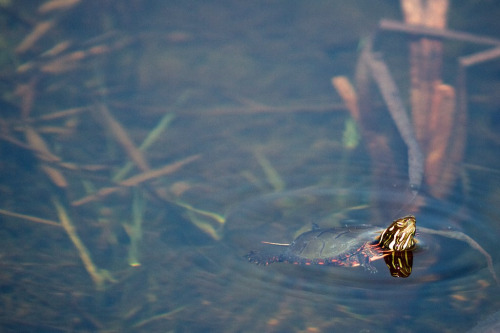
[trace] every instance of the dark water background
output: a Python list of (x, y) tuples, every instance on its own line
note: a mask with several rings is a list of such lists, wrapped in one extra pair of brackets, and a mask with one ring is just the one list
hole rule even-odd
[[(415, 253), (412, 275), (406, 279), (392, 278), (381, 260), (374, 263), (379, 273), (369, 274), (358, 268), (306, 267), (282, 264), (265, 267), (249, 264), (243, 256), (250, 250), (262, 247), (261, 241), (288, 243), (314, 223), (326, 227), (360, 223), (385, 227), (389, 221), (373, 219), (372, 195), (379, 190), (370, 183), (371, 163), (362, 141), (352, 150), (343, 141), (348, 115), (330, 84), (332, 75), (353, 76), (360, 40), (373, 31), (380, 18), (401, 19), (399, 7), (395, 1), (256, 1), (247, 2), (135, 1), (89, 1), (52, 16), (37, 13), (38, 2), (6, 3), (0, 18), (2, 118), (21, 141), (20, 102), (12, 87), (35, 78), (37, 91), (32, 113), (34, 118), (61, 110), (105, 103), (138, 145), (167, 112), (175, 117), (169, 127), (145, 155), (154, 168), (200, 153), (198, 160), (135, 191), (123, 191), (86, 205), (68, 209), (78, 233), (98, 267), (110, 271), (116, 281), (97, 291), (83, 266), (77, 251), (62, 228), (0, 216), (0, 328), (6, 332), (137, 332), (464, 332), (500, 308), (500, 290), (488, 269), (485, 257), (463, 241), (420, 233), (421, 249)], [(477, 240), (492, 257), (496, 271), (499, 275), (500, 196), (499, 111), (500, 59), (468, 69), (469, 118), (467, 147), (457, 186), (446, 200), (437, 200), (422, 192), (426, 202), (416, 215), (418, 225), (439, 230), (460, 231)], [(36, 128), (69, 127), (70, 120), (77, 123), (75, 132), (43, 134), (53, 151), (69, 163), (105, 166), (100, 171), (64, 170), (72, 186), (63, 194), (48, 181), (31, 151), (6, 141), (0, 141), (1, 209), (58, 221), (50, 196), (79, 199), (92, 189), (111, 184), (111, 176), (129, 159), (90, 112), (63, 120), (35, 121)], [(500, 7), (493, 2), (453, 1), (449, 15), (450, 28), (493, 37), (500, 36)], [(53, 73), (37, 69), (22, 73), (18, 67), (28, 63), (39, 69), (47, 63), (42, 53), (67, 39), (75, 51), (103, 44), (113, 47), (111, 52), (88, 57), (69, 70)], [(385, 33), (377, 47), (383, 53), (406, 101), (408, 88), (407, 38), (394, 33)], [(454, 84), (457, 57), (484, 49), (464, 43), (446, 42), (444, 80)], [(14, 53), (15, 47), (32, 29), (35, 22), (57, 19), (57, 26), (26, 53)], [(128, 264), (133, 242), (130, 229), (138, 196), (145, 198), (136, 268)], [(406, 152), (388, 115), (381, 118), (405, 180)], [(404, 203), (395, 193), (377, 193), (388, 200), (386, 216), (396, 217)], [(172, 200), (193, 206), (197, 211), (158, 199), (150, 188), (163, 188)], [(218, 214), (224, 223), (200, 211)], [(378, 98), (373, 105), (384, 108)]]

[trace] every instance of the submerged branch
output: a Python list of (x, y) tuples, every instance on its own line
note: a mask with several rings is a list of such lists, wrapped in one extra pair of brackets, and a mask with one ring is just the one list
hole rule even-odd
[(2, 209), (0, 209), (0, 214), (7, 216), (23, 219), (36, 223), (39, 223), (52, 226), (62, 227), (63, 226), (59, 223), (49, 220), (29, 215), (12, 212)]
[(414, 25), (406, 24), (398, 21), (383, 19), (379, 22), (379, 27), (384, 30), (388, 30), (406, 33), (420, 36), (421, 37), (428, 36), (426, 37), (442, 38), (478, 44), (500, 46), (500, 40), (495, 38), (485, 37), (453, 30), (428, 27), (421, 25)]
[(75, 228), (68, 215), (64, 207), (57, 199), (53, 198), (53, 203), (57, 211), (58, 216), (61, 224), (71, 240), (77, 250), (85, 268), (92, 279), (94, 283), (98, 289), (103, 289), (105, 285), (106, 281), (115, 282), (109, 272), (103, 269), (99, 269), (94, 263), (92, 259), (89, 251), (80, 238), (77, 233)]
[(101, 121), (104, 127), (110, 131), (117, 141), (122, 147), (131, 160), (135, 163), (140, 170), (145, 172), (149, 170), (150, 168), (145, 158), (142, 153), (135, 145), (125, 129), (113, 116), (108, 109), (104, 104), (99, 104), (97, 108), (97, 119)]
[(136, 186), (143, 182), (163, 176), (174, 172), (178, 170), (183, 166), (199, 158), (201, 155), (193, 155), (191, 156), (173, 163), (169, 164), (158, 169), (151, 170), (137, 175), (133, 176), (118, 183), (117, 186), (112, 187), (108, 187), (102, 188), (97, 192), (80, 199), (72, 202), (72, 206), (78, 206), (98, 199), (104, 197), (121, 189), (124, 187), (131, 187)]
[(436, 230), (430, 229), (423, 227), (419, 227), (419, 230), (427, 233), (432, 234), (438, 235), (454, 239), (460, 240), (466, 242), (470, 246), (480, 252), (485, 258), (487, 262), (488, 268), (492, 276), (496, 282), (500, 285), (500, 281), (497, 276), (494, 269), (492, 259), (488, 252), (481, 247), (482, 246), (469, 236), (461, 232), (457, 231)]

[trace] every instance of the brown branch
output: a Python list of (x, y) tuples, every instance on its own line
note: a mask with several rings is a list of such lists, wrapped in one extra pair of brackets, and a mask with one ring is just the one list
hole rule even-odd
[(55, 21), (43, 21), (38, 23), (32, 31), (31, 33), (26, 36), (16, 48), (15, 51), (17, 53), (23, 53), (30, 49), (37, 41), (41, 38), (55, 25)]
[(459, 58), (459, 62), (461, 66), (467, 67), (495, 59), (499, 57), (500, 57), (500, 47), (495, 48), (465, 56)]
[(96, 200), (102, 198), (123, 188), (124, 187), (129, 187), (139, 185), (139, 184), (152, 179), (172, 173), (178, 170), (183, 166), (199, 158), (201, 155), (194, 155), (187, 158), (181, 160), (177, 162), (167, 165), (159, 169), (151, 170), (137, 175), (129, 178), (120, 182), (118, 185), (119, 186), (102, 188), (97, 192), (80, 199), (72, 202), (72, 206), (79, 206)]
[(98, 113), (97, 117), (103, 124), (113, 135), (117, 141), (122, 147), (130, 158), (137, 166), (141, 171), (148, 171), (150, 168), (147, 162), (142, 153), (135, 145), (130, 138), (125, 130), (122, 126), (112, 115), (104, 104), (98, 104)]
[(7, 216), (18, 218), (30, 221), (31, 222), (43, 224), (53, 226), (61, 227), (63, 226), (59, 223), (49, 220), (32, 216), (18, 213), (12, 212), (2, 209), (0, 209), (0, 214)]
[(500, 46), (500, 39), (485, 37), (468, 33), (466, 33), (448, 29), (439, 29), (431, 27), (427, 27), (422, 25), (412, 25), (397, 21), (385, 19), (382, 19), (379, 23), (379, 28), (384, 30), (393, 31), (415, 35), (422, 37), (428, 37), (461, 41), (484, 45)]
[(332, 78), (332, 84), (339, 94), (343, 100), (352, 117), (355, 121), (359, 123), (360, 119), (360, 113), (356, 93), (354, 89), (347, 78), (343, 76), (339, 76)]
[(42, 164), (41, 167), (42, 169), (52, 181), (55, 185), (59, 187), (64, 188), (68, 186), (68, 184), (63, 174), (59, 170), (52, 167), (46, 164), (45, 162), (59, 162), (61, 159), (50, 151), (47, 145), (43, 139), (34, 129), (26, 125), (25, 132), (26, 139), (31, 148), (33, 148), (37, 153), (35, 154)]

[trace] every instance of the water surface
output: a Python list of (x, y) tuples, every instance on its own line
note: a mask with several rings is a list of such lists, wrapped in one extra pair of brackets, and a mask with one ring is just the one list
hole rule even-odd
[[(379, 127), (389, 140), (400, 175), (386, 182), (397, 185), (391, 192), (373, 185), (367, 142), (346, 143), (350, 119), (329, 82), (333, 75), (354, 76), (359, 40), (372, 30), (380, 18), (400, 19), (399, 7), (387, 2), (375, 5), (370, 1), (330, 2), (260, 1), (242, 4), (231, 1), (205, 3), (109, 2), (97, 11), (90, 2), (44, 16), (37, 11), (38, 2), (25, 7), (10, 3), (0, 22), (9, 30), (1, 35), (12, 50), (0, 57), (0, 66), (6, 74), (2, 89), (3, 120), (10, 136), (25, 144), (22, 129), (28, 124), (40, 132), (50, 149), (72, 168), (51, 160), (48, 165), (61, 169), (69, 182), (68, 189), (56, 188), (40, 167), (47, 164), (31, 149), (9, 140), (1, 141), (1, 209), (55, 221), (59, 219), (51, 198), (60, 198), (97, 267), (109, 271), (113, 278), (100, 290), (92, 282), (73, 243), (61, 227), (1, 215), (0, 276), (0, 327), (7, 332), (119, 331), (176, 332), (465, 332), (500, 308), (499, 287), (488, 267), (486, 257), (468, 242), (418, 231), (418, 226), (463, 233), (476, 240), (493, 259), (494, 269), (499, 275), (497, 240), (500, 233), (498, 134), (497, 97), (491, 89), (498, 85), (497, 63), (469, 71), (469, 114), (467, 149), (456, 185), (445, 199), (434, 199), (423, 188), (418, 199), (419, 209), (407, 211), (403, 185), (406, 181), (406, 150), (379, 98), (372, 103), (381, 114)], [(325, 227), (365, 224), (385, 228), (393, 219), (411, 213), (416, 215), (419, 246), (414, 253), (411, 277), (392, 278), (383, 260), (373, 262), (379, 272), (371, 275), (360, 267), (350, 268), (278, 264), (259, 266), (248, 263), (244, 256), (250, 250), (267, 248), (261, 241), (288, 243), (315, 224)], [(144, 153), (153, 170), (195, 154), (199, 158), (173, 173), (77, 207), (70, 204), (101, 187), (113, 186), (112, 177), (131, 159), (100, 120), (96, 105), (105, 105), (138, 146), (167, 113), (173, 115), (170, 125)], [(495, 36), (497, 16), (473, 2), (462, 1), (452, 6), (450, 20), (454, 28)], [(396, 34), (386, 34), (379, 45), (405, 97), (408, 84), (406, 39)], [(13, 50), (39, 20), (57, 20), (57, 26), (24, 53)], [(66, 52), (85, 58), (65, 67), (45, 67), (53, 60), (45, 52), (65, 40), (72, 41)], [(13, 87), (31, 83), (36, 93), (29, 122), (21, 117), (23, 106)], [(463, 45), (449, 44), (445, 60), (451, 62), (471, 49)], [(45, 119), (41, 116), (76, 107), (86, 110), (66, 117)], [(464, 14), (475, 11), (485, 17), (465, 21)], [(141, 172), (132, 167), (129, 177)], [(140, 229), (134, 229), (139, 214)], [(455, 69), (449, 68), (450, 83)]]

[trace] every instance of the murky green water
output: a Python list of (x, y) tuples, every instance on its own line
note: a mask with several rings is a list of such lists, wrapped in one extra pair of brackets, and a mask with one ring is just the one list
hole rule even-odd
[[(7, 2), (0, 21), (3, 27), (0, 41), (7, 51), (0, 52), (2, 119), (0, 209), (60, 222), (53, 200), (60, 200), (97, 268), (107, 270), (113, 278), (98, 290), (68, 234), (61, 226), (2, 214), (0, 220), (0, 328), (6, 332), (138, 332), (464, 332), (500, 308), (500, 289), (488, 267), (487, 257), (468, 242), (418, 231), (419, 226), (472, 236), (492, 258), (495, 273), (500, 275), (497, 238), (500, 234), (498, 133), (498, 60), (469, 69), (469, 112), (467, 149), (457, 185), (447, 199), (437, 200), (422, 190), (420, 210), (407, 213), (401, 186), (389, 191), (374, 187), (370, 177), (372, 168), (365, 141), (347, 148), (348, 116), (329, 81), (334, 74), (353, 77), (359, 42), (383, 18), (400, 19), (399, 7), (393, 2), (345, 1), (291, 2), (287, 1), (191, 3), (131, 2), (80, 3), (73, 7), (40, 14), (37, 2), (26, 1), (26, 6)], [(392, 278), (383, 260), (373, 262), (379, 272), (370, 275), (361, 268), (303, 266), (280, 263), (262, 267), (248, 263), (244, 256), (248, 251), (267, 248), (261, 241), (288, 243), (315, 224), (323, 227), (368, 224), (384, 228), (392, 219), (410, 213), (416, 214), (419, 249), (414, 251), (412, 274), (407, 278)], [(77, 200), (104, 187), (115, 187), (112, 178), (132, 158), (101, 120), (97, 105), (105, 105), (138, 147), (167, 113), (169, 125), (143, 153), (152, 170), (194, 155), (196, 159), (169, 174), (101, 196), (86, 204), (74, 205)], [(462, 1), (451, 4), (450, 26), (492, 36), (499, 35), (495, 10), (477, 2)], [(408, 84), (405, 38), (387, 33), (379, 44), (404, 95)], [(406, 150), (388, 116), (381, 112), (380, 127), (390, 141), (400, 175), (388, 184), (406, 183)], [(59, 160), (40, 158), (41, 150), (30, 147), (23, 131), (33, 126)], [(53, 27), (26, 51), (13, 50), (42, 21), (55, 22)], [(456, 42), (447, 46), (446, 64), (477, 49)], [(57, 188), (44, 171), (47, 166), (61, 171), (69, 183), (65, 189)], [(56, 56), (46, 52), (66, 41), (69, 46)], [(33, 103), (29, 104), (21, 87), (32, 87)], [(445, 67), (445, 77), (454, 78), (454, 66)], [(464, 20), (464, 13), (477, 12), (480, 17)], [(54, 112), (81, 109), (53, 118)], [(134, 167), (124, 179), (142, 173)], [(374, 99), (375, 109), (384, 109), (379, 99)]]

